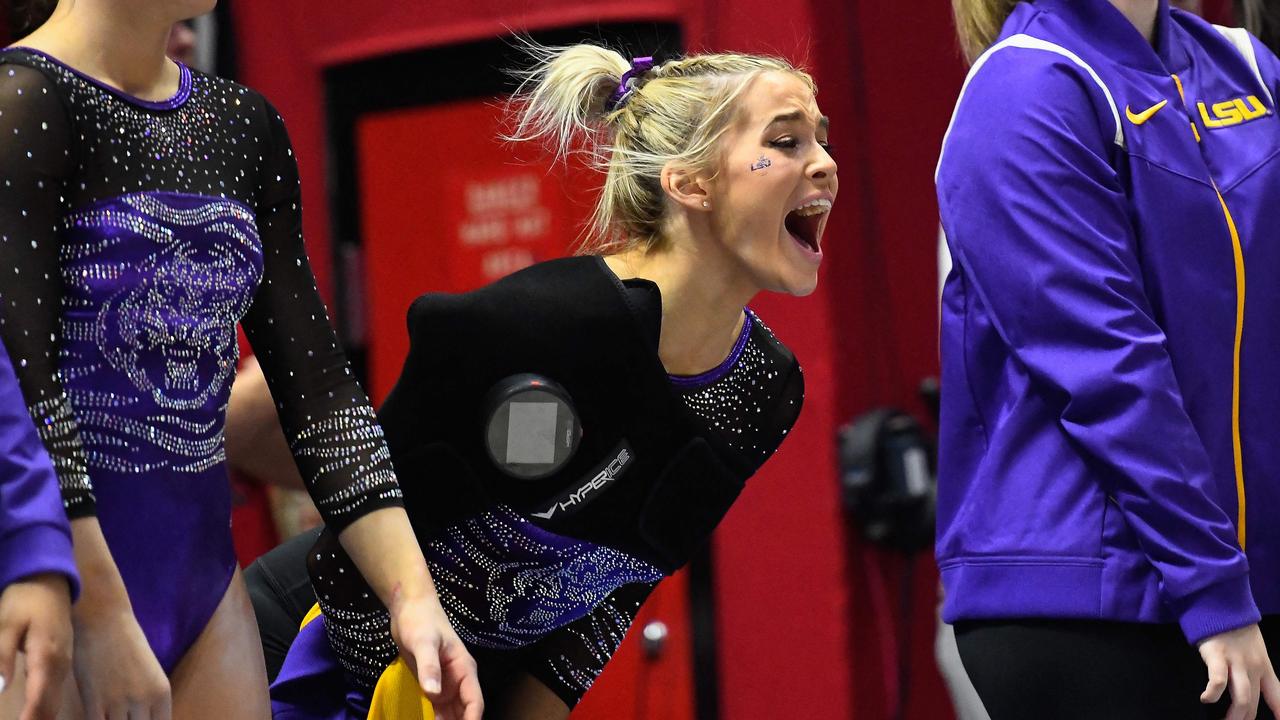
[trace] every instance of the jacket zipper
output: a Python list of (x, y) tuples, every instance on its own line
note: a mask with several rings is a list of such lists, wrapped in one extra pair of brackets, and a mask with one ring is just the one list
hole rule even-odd
[[(1244, 321), (1245, 295), (1245, 267), (1242, 246), (1238, 230), (1224, 197), (1214, 179), (1209, 178), (1221, 206), (1232, 243), (1236, 291), (1236, 312), (1232, 367), (1232, 408), (1231, 415), (1234, 470), (1238, 504), (1237, 523), (1237, 539), (1242, 551), (1246, 544), (1246, 496), (1243, 471), (1242, 446), (1240, 431), (1240, 359)], [(1174, 73), (1173, 78), (1184, 108), (1190, 116), (1190, 109), (1187, 105), (1183, 86), (1179, 77)], [(1197, 143), (1201, 143), (1201, 135), (1195, 123), (1192, 119), (1190, 125)]]

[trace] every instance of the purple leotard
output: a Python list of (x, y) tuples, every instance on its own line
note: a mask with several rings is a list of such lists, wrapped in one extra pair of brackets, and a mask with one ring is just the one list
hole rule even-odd
[(238, 357), (236, 323), (241, 321), (266, 374), (297, 461), (321, 512), (336, 530), (374, 509), (401, 502), (380, 429), (337, 343), (318, 295), (302, 242), (297, 169), (281, 119), (263, 98), (242, 86), (183, 68), (178, 93), (164, 102), (148, 102), (112, 89), (41, 53), (17, 49), (0, 52), (0, 262), (7, 276), (0, 290), (0, 335), (10, 350), (30, 413), (58, 472), (65, 506), (72, 519), (96, 514), (143, 629), (165, 670), (171, 672), (218, 606), (235, 568), (223, 436), (226, 407)]

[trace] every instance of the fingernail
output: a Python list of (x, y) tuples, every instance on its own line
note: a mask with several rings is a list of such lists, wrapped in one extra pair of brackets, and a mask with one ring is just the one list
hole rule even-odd
[(441, 685), (439, 680), (430, 678), (425, 681), (425, 691), (432, 694), (439, 694), (441, 691)]

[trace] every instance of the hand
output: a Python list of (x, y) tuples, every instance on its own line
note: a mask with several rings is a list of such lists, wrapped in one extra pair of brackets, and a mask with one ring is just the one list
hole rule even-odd
[(73, 616), (75, 623), (74, 670), (86, 717), (91, 720), (171, 720), (171, 698), (169, 681), (149, 645), (128, 603), (91, 606), (89, 598), (85, 597), (79, 602)]
[(1230, 683), (1231, 704), (1226, 720), (1254, 720), (1258, 710), (1260, 693), (1274, 713), (1280, 716), (1280, 683), (1274, 671), (1258, 626), (1254, 624), (1212, 636), (1199, 644), (1198, 649), (1208, 669), (1209, 681), (1199, 700), (1206, 704), (1217, 703)]
[(449, 622), (435, 595), (431, 594), (415, 599), (394, 599), (391, 610), (393, 636), (404, 660), (413, 671), (432, 704), (438, 720), (481, 720), (484, 708), (476, 664)]
[(20, 720), (53, 720), (58, 713), (63, 685), (71, 664), (72, 634), (70, 589), (65, 578), (58, 574), (40, 574), (12, 583), (0, 593), (0, 688), (14, 677), (16, 652), (22, 651), (26, 658), (25, 701)]

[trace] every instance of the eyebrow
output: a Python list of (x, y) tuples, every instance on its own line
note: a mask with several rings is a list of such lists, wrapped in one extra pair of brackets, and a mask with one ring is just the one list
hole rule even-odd
[[(792, 112), (778, 115), (771, 120), (766, 127), (767, 128), (780, 123), (794, 122), (806, 119), (806, 116), (804, 112), (797, 110)], [(818, 124), (821, 129), (828, 130), (830, 125), (829, 118), (824, 115), (819, 118)]]

